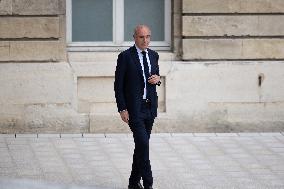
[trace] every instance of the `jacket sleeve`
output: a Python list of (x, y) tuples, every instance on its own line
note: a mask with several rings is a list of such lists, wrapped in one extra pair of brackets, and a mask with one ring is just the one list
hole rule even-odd
[(156, 57), (157, 57), (156, 63), (157, 61), (157, 75), (159, 75), (160, 77), (159, 68), (159, 62), (158, 64), (159, 60), (159, 55), (158, 52)]
[(125, 99), (124, 88), (125, 88), (124, 84), (125, 86), (124, 80), (125, 82), (126, 68), (126, 63), (123, 59), (123, 55), (121, 52), (118, 57), (117, 62), (115, 74), (114, 88), (116, 101), (117, 105), (118, 111), (119, 112), (123, 110), (127, 109)]
[[(160, 76), (159, 69), (159, 64), (158, 63), (159, 59), (159, 55), (157, 52), (156, 55), (157, 61), (156, 59), (157, 65), (157, 75)], [(159, 81), (156, 85), (160, 86), (161, 85), (161, 81)]]

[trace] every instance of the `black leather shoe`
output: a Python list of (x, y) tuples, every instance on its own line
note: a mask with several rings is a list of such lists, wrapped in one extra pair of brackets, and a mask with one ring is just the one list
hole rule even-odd
[(139, 183), (132, 185), (133, 184), (129, 185), (128, 184), (128, 189), (144, 189), (142, 185), (140, 183), (139, 181)]

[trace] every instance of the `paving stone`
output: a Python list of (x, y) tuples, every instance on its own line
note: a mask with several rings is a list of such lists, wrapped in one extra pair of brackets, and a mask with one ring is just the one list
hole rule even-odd
[(278, 147), (280, 148), (276, 147), (272, 147), (271, 150), (274, 152), (280, 153), (284, 153), (284, 147)]
[(18, 175), (18, 173), (16, 167), (10, 168), (12, 167), (2, 167), (0, 173), (1, 178), (6, 177), (8, 178), (9, 177), (11, 178), (19, 176)]
[(277, 178), (275, 174), (274, 176), (273, 173), (270, 169), (266, 168), (262, 168), (264, 169), (253, 169), (249, 170), (250, 174), (255, 176), (256, 178), (260, 178), (262, 179), (263, 177), (267, 178), (271, 177), (269, 178)]
[[(277, 136), (274, 138), (276, 138), (283, 143), (284, 143), (284, 136)], [(282, 132), (282, 134), (283, 134), (283, 133)]]
[(223, 150), (225, 151), (224, 152), (227, 154), (242, 154), (247, 153), (243, 150), (245, 149), (235, 148), (227, 148)]
[(262, 136), (262, 139), (257, 141), (261, 142), (263, 145), (271, 145), (278, 144), (282, 144), (283, 147), (284, 144), (282, 142), (277, 139), (277, 137), (265, 137), (265, 140)]
[(249, 175), (249, 173), (245, 172), (241, 169), (240, 168), (238, 172), (237, 170), (235, 171), (227, 170), (225, 171), (225, 175), (227, 175), (232, 178), (239, 178), (248, 177)]
[[(228, 136), (219, 136), (205, 133), (203, 136), (179, 135), (174, 133), (171, 135), (152, 136), (150, 144), (150, 152), (152, 168), (156, 187), (164, 189), (172, 189), (173, 187), (178, 189), (199, 188), (225, 188), (255, 188), (259, 189), (274, 188), (280, 188), (284, 186), (283, 182), (284, 178), (284, 154), (282, 150), (282, 137), (277, 134), (260, 134), (257, 136), (245, 133), (242, 137), (235, 134)], [(64, 137), (57, 135), (54, 137), (42, 137), (39, 133), (39, 139), (32, 136), (24, 136), (20, 138), (12, 138), (0, 136), (3, 146), (0, 150), (0, 176), (8, 176), (14, 178), (26, 178), (59, 183), (76, 184), (93, 187), (95, 186), (124, 189), (128, 183), (128, 178), (131, 168), (132, 156), (134, 145), (132, 137), (125, 135), (120, 135), (109, 137), (77, 137)]]
[(206, 183), (210, 183), (210, 184), (214, 189), (214, 187), (217, 188), (225, 188), (223, 187), (228, 186), (230, 181), (227, 181), (229, 180), (219, 175), (212, 175), (209, 177), (205, 177), (205, 179), (204, 179)]
[(2, 142), (0, 142), (0, 148), (7, 148), (6, 142), (5, 144), (4, 141)]
[(64, 184), (68, 184), (72, 183), (72, 179), (73, 180), (71, 176), (71, 175), (64, 173), (66, 174), (58, 173), (50, 172), (52, 173), (45, 173), (44, 176), (44, 180), (55, 183)]
[(17, 171), (18, 175), (22, 177), (25, 176), (33, 176), (40, 175), (42, 174), (42, 170), (40, 168), (34, 167), (36, 168), (19, 168)]
[[(69, 167), (69, 169), (71, 173), (71, 174), (76, 175), (84, 175), (88, 174), (86, 175), (92, 175), (90, 174), (94, 175), (92, 171), (92, 170), (85, 166), (83, 166), (79, 168), (78, 167), (74, 168), (73, 166), (73, 168)], [(78, 166), (77, 164), (76, 166)], [(74, 177), (76, 177), (75, 175)]]
[(25, 138), (6, 138), (6, 141), (8, 145), (16, 145), (16, 144), (20, 145), (24, 145), (28, 144), (28, 140)]

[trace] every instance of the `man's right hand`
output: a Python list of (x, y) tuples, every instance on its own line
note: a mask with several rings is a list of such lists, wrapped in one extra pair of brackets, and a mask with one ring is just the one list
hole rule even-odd
[(127, 110), (123, 110), (125, 111), (121, 111), (120, 114), (121, 118), (124, 122), (128, 124), (129, 122), (129, 115)]

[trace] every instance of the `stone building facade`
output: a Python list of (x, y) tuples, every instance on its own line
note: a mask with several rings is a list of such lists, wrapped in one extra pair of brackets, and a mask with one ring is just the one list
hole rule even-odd
[[(155, 132), (205, 132), (256, 131), (284, 131), (284, 0), (166, 0), (167, 4), (169, 17), (165, 16), (165, 21), (169, 23), (166, 29), (166, 33), (170, 31), (170, 47), (157, 49), (160, 55), (160, 67), (163, 83), (159, 90), (159, 115), (154, 128)], [(109, 132), (129, 132), (128, 126), (122, 123), (116, 109), (113, 87), (115, 65), (117, 56), (125, 47), (105, 48), (73, 45), (69, 40), (70, 36), (70, 12), (71, 0), (0, 0), (0, 133), (41, 132), (59, 132), (63, 133), (88, 132), (102, 133)], [(114, 4), (124, 0), (113, 0)]]

